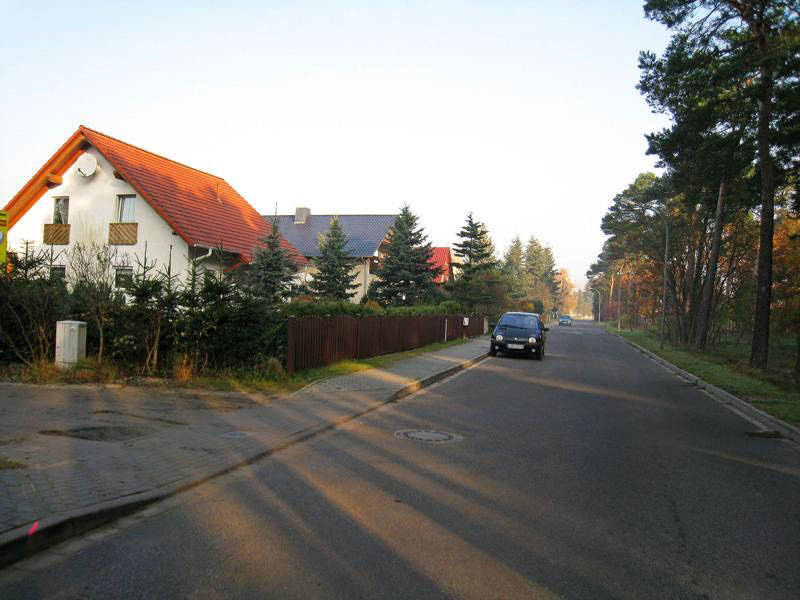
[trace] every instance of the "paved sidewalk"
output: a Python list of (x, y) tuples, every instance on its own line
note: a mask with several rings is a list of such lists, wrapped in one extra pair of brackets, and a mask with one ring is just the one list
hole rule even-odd
[(293, 394), (273, 399), (252, 395), (110, 386), (37, 386), (0, 383), (0, 456), (24, 464), (26, 468), (0, 470), (0, 565), (97, 526), (151, 501), (159, 500), (357, 416), (440, 379), (484, 357), (488, 341), (485, 337), (399, 362), (385, 369), (373, 369), (320, 381)]

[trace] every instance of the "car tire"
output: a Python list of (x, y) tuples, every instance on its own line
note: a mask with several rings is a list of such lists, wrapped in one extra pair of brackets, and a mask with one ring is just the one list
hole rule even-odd
[(494, 357), (498, 356), (497, 355), (497, 351), (493, 348), (491, 346), (488, 352), (489, 356)]

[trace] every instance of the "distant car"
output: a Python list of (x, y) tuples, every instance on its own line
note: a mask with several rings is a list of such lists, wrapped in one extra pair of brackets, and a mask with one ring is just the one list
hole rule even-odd
[(562, 315), (559, 319), (559, 326), (564, 325), (572, 326), (571, 325), (573, 320), (571, 316), (567, 315)]
[(495, 356), (499, 353), (512, 353), (532, 355), (540, 361), (545, 355), (546, 332), (550, 329), (545, 327), (539, 314), (533, 313), (509, 312), (503, 314), (492, 332), (489, 351), (490, 356)]

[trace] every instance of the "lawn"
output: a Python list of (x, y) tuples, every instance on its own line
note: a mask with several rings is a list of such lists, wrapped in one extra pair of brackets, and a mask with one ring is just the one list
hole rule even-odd
[(666, 343), (663, 350), (659, 349), (659, 336), (650, 330), (617, 331), (613, 326), (607, 328), (634, 342), (709, 383), (752, 403), (756, 407), (776, 417), (796, 425), (800, 425), (800, 384), (791, 371), (794, 364), (795, 353), (776, 343), (770, 349), (770, 368), (766, 371), (749, 368), (749, 345), (727, 344), (713, 347), (703, 354), (690, 347)]

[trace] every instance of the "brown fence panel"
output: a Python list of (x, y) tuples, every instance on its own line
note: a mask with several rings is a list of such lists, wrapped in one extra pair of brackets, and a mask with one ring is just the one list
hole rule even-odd
[(474, 314), (469, 316), (469, 323), (466, 329), (466, 337), (473, 337), (481, 335), (485, 332), (483, 331), (484, 321), (484, 316), (480, 314)]
[(381, 354), (400, 352), (402, 347), (402, 342), (400, 334), (401, 330), (399, 317), (393, 316), (385, 316), (383, 319), (383, 325), (381, 333)]
[(289, 373), (297, 370), (323, 366), (346, 359), (365, 358), (413, 349), (436, 342), (483, 334), (483, 315), (471, 315), (465, 327), (463, 315), (435, 316), (378, 316), (354, 317), (346, 314), (331, 318), (322, 318), (315, 316), (290, 318), (288, 323), (287, 366)]
[(369, 316), (359, 319), (358, 335), (359, 339), (357, 358), (367, 358), (379, 355), (381, 352), (381, 342), (382, 318), (377, 316)]

